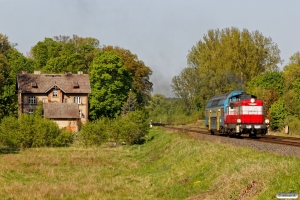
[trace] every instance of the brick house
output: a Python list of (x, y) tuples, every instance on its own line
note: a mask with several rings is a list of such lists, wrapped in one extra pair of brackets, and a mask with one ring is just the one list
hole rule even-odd
[(25, 113), (33, 113), (39, 102), (43, 102), (43, 116), (49, 118), (56, 122), (60, 128), (65, 128), (77, 132), (82, 124), (86, 123), (88, 119), (88, 94), (91, 93), (90, 83), (88, 75), (81, 72), (77, 74), (68, 73), (64, 74), (41, 74), (40, 71), (35, 71), (34, 74), (29, 74), (23, 70), (22, 74), (18, 74), (16, 87), (18, 95), (18, 114)]

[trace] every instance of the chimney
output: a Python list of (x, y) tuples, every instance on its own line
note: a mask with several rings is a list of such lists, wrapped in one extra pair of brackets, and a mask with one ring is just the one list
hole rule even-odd
[(78, 71), (78, 74), (83, 74), (83, 71)]
[(41, 71), (34, 71), (34, 74), (40, 75), (41, 73)]
[(22, 74), (27, 74), (27, 71), (22, 71)]

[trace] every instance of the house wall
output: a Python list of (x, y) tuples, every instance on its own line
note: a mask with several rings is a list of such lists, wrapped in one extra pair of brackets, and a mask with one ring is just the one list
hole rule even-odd
[[(40, 101), (44, 103), (74, 103), (74, 98), (76, 97), (80, 97), (79, 110), (81, 114), (80, 117), (80, 124), (84, 124), (87, 122), (88, 118), (88, 98), (87, 94), (79, 94), (75, 93), (71, 94), (66, 94), (61, 91), (61, 90), (57, 89), (58, 95), (58, 97), (53, 97), (53, 90), (49, 90), (48, 94), (25, 93), (19, 93), (19, 114), (24, 113), (28, 113), (30, 109), (35, 110), (38, 103)], [(66, 127), (70, 124), (68, 120), (55, 120), (61, 128)], [(29, 96), (35, 96), (36, 98), (36, 104), (29, 104), (28, 100)]]
[(80, 121), (75, 119), (51, 119), (54, 121), (58, 124), (59, 128), (66, 128), (66, 129), (71, 131), (74, 132), (78, 132), (80, 127)]

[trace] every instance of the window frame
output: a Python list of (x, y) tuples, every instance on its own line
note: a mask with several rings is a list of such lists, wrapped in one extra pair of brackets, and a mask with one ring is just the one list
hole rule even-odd
[(36, 104), (36, 97), (34, 96), (29, 96), (28, 99), (28, 104)]
[(81, 97), (79, 96), (75, 96), (74, 99), (74, 103), (82, 104), (81, 103)]
[(59, 97), (58, 94), (58, 90), (54, 89), (52, 94), (53, 98), (58, 98)]

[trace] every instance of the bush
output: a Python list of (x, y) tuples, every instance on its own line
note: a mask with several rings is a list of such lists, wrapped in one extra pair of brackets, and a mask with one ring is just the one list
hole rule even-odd
[(270, 123), (270, 127), (272, 130), (281, 129), (283, 128), (285, 124), (284, 123), (285, 118), (288, 116), (288, 112), (286, 108), (285, 104), (283, 100), (279, 100), (272, 104), (272, 105), (269, 111), (270, 111), (270, 117), (271, 115)]
[(284, 121), (285, 124), (288, 125), (289, 129), (289, 134), (294, 135), (300, 135), (300, 120), (296, 117), (291, 115), (287, 117)]
[(0, 143), (6, 146), (11, 147), (27, 148), (34, 147), (57, 146), (62, 146), (73, 142), (73, 137), (72, 133), (66, 133), (65, 131), (61, 131), (56, 123), (48, 119), (43, 119), (41, 115), (41, 110), (39, 107), (34, 114), (22, 114), (19, 119), (12, 117), (6, 117), (2, 119), (0, 126)]
[(149, 124), (147, 123), (148, 115), (143, 111), (132, 111), (123, 117), (114, 119), (102, 118), (93, 122), (89, 122), (85, 125), (84, 125), (79, 133), (79, 141), (83, 143), (86, 146), (98, 146), (106, 142), (125, 142), (128, 144), (134, 144), (143, 142), (144, 136), (149, 132)]
[(14, 117), (4, 117), (1, 122), (0, 127), (0, 143), (3, 145), (10, 147), (20, 147), (20, 144), (22, 140), (22, 135), (20, 131), (19, 132), (18, 120)]
[(73, 143), (75, 138), (75, 134), (73, 132), (65, 130), (64, 128), (63, 130), (61, 130), (60, 134), (56, 137), (54, 142), (54, 146), (62, 147), (63, 146), (69, 146)]
[(79, 140), (86, 146), (95, 146), (93, 145), (99, 146), (104, 142), (106, 142), (109, 135), (108, 131), (108, 127), (110, 123), (110, 120), (107, 118), (102, 118), (95, 121), (90, 122), (90, 121), (86, 123), (88, 124), (83, 125), (81, 130), (79, 133)]
[(145, 135), (148, 134), (149, 130), (148, 117), (149, 117), (147, 113), (143, 111), (133, 111), (135, 112), (131, 112), (123, 118), (121, 123), (120, 124), (122, 138), (124, 139), (126, 143), (133, 144), (137, 144), (142, 142), (144, 138)]

